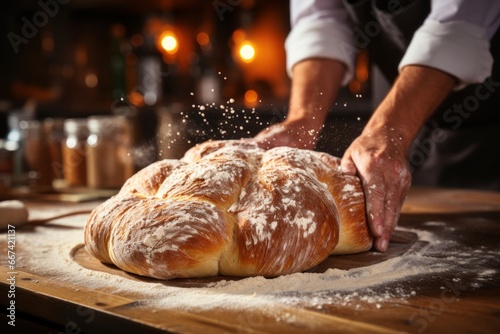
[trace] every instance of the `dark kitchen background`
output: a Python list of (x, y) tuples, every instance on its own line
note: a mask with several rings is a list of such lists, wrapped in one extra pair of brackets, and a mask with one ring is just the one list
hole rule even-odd
[[(178, 158), (191, 146), (209, 139), (229, 139), (253, 136), (267, 126), (283, 119), (286, 115), (290, 82), (285, 69), (284, 41), (290, 29), (288, 1), (250, 0), (37, 0), (6, 1), (0, 13), (1, 37), (0, 113), (1, 173), (4, 185), (40, 181), (40, 177), (48, 173), (41, 164), (49, 166), (52, 180), (60, 179), (78, 186), (110, 187), (87, 173), (87, 179), (73, 182), (65, 174), (70, 165), (92, 167), (81, 159), (104, 160), (112, 164), (108, 151), (100, 151), (93, 157), (82, 157), (91, 153), (74, 145), (78, 140), (84, 145), (100, 142), (116, 145), (110, 151), (122, 151), (129, 163), (127, 175), (159, 159)], [(355, 78), (342, 91), (334, 105), (317, 149), (341, 156), (348, 144), (360, 132), (376, 100), (382, 98), (385, 87), (382, 81), (372, 84), (378, 74), (372, 70), (367, 55), (363, 51), (358, 54)], [(124, 126), (107, 126), (103, 115), (123, 122)], [(63, 156), (65, 145), (82, 156)], [(72, 135), (75, 142), (66, 143)], [(96, 173), (107, 167), (99, 166)], [(101, 131), (107, 127), (114, 130)]]

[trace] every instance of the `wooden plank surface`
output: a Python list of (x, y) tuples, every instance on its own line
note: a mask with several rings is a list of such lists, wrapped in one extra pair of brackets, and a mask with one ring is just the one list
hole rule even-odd
[[(218, 309), (196, 313), (184, 311), (168, 310), (156, 311), (142, 307), (136, 301), (104, 292), (86, 289), (79, 287), (60, 284), (44, 277), (24, 272), (17, 271), (17, 292), (16, 303), (20, 304), (18, 311), (30, 313), (35, 312), (37, 317), (54, 323), (58, 323), (62, 326), (69, 321), (74, 322), (80, 330), (87, 330), (91, 332), (122, 331), (129, 333), (133, 328), (145, 330), (149, 332), (163, 331), (176, 333), (181, 332), (225, 333), (230, 332), (253, 333), (272, 333), (278, 330), (284, 330), (288, 333), (302, 333), (306, 331), (312, 331), (316, 333), (330, 333), (333, 327), (344, 333), (397, 333), (385, 327), (360, 321), (349, 320), (332, 314), (328, 315), (298, 308), (282, 307), (281, 312), (297, 319), (292, 326), (281, 327), (277, 325), (273, 316), (256, 311), (255, 315), (247, 313), (242, 317), (240, 311), (222, 310)], [(6, 271), (2, 271), (0, 277), (4, 283), (9, 277)], [(256, 328), (249, 323), (247, 319), (259, 319)], [(7, 293), (6, 284), (1, 284), (0, 293)], [(100, 319), (95, 320), (96, 316)]]
[(500, 211), (500, 192), (471, 190), (453, 189), (439, 189), (424, 187), (412, 187), (402, 209), (402, 214), (431, 214), (481, 212), (489, 212)]
[[(497, 333), (500, 326), (500, 257), (481, 264), (478, 270), (488, 269), (494, 272), (492, 278), (475, 288), (474, 279), (458, 271), (426, 277), (425, 281), (415, 277), (376, 288), (382, 293), (385, 289), (402, 286), (417, 290), (416, 296), (403, 298), (395, 295), (375, 303), (357, 300), (356, 305), (333, 302), (323, 305), (321, 309), (295, 305), (285, 305), (271, 313), (256, 309), (243, 311), (217, 308), (192, 311), (169, 309), (153, 309), (140, 303), (136, 297), (124, 292), (119, 294), (77, 286), (71, 286), (52, 277), (44, 277), (30, 272), (30, 267), (19, 271), (16, 282), (18, 295), (16, 300), (19, 312), (28, 316), (41, 327), (50, 325), (64, 333), (69, 323), (82, 331), (96, 333), (113, 331), (128, 332), (221, 333), (335, 333), (446, 333), (450, 332)], [(459, 247), (500, 254), (500, 197), (498, 193), (445, 190), (415, 189), (410, 195), (400, 220), (400, 225), (408, 229), (426, 229), (441, 237), (456, 240)], [(322, 272), (329, 268), (347, 269), (361, 267), (393, 258), (411, 249), (418, 251), (428, 246), (426, 242), (418, 239), (414, 233), (402, 231), (394, 234), (388, 254), (369, 253), (346, 256), (331, 257), (310, 272)], [(103, 265), (89, 256), (82, 247), (75, 245), (72, 258), (84, 268), (145, 282), (149, 279), (128, 274), (112, 266)], [(207, 279), (168, 281), (171, 286), (190, 288), (200, 287), (227, 278), (220, 277)], [(4, 306), (7, 290), (8, 269), (2, 266), (0, 288), (1, 302)], [(64, 211), (77, 210), (81, 207), (65, 204)], [(35, 203), (39, 210), (54, 204)], [(1, 249), (5, 251), (5, 240), (1, 240)], [(474, 272), (475, 268), (466, 268), (468, 273)], [(448, 254), (436, 254), (439, 259)], [(455, 282), (456, 277), (461, 277), (461, 282)], [(277, 319), (275, 314), (280, 314), (283, 319)], [(94, 320), (87, 322), (89, 314)]]

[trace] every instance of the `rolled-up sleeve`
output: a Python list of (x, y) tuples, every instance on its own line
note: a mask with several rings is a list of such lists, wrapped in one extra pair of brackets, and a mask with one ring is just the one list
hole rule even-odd
[(399, 65), (399, 70), (408, 65), (423, 65), (438, 69), (453, 75), (459, 80), (458, 89), (470, 84), (483, 82), (492, 73), (493, 59), (490, 50), (490, 40), (497, 30), (500, 23), (500, 0), (432, 0), (431, 12), (421, 27), (416, 31), (408, 48)]
[(292, 69), (295, 64), (303, 60), (313, 58), (325, 58), (337, 60), (345, 64), (347, 69), (345, 77), (343, 79), (343, 84), (347, 84), (354, 74), (354, 57), (352, 37), (352, 27), (347, 13), (341, 1), (333, 0), (291, 0), (290, 4), (291, 16), (291, 24), (292, 28), (286, 40), (285, 45), (287, 56), (287, 72), (292, 77)]

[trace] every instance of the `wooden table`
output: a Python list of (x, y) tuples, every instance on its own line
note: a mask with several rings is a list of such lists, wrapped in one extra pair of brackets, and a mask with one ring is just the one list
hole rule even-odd
[[(324, 305), (320, 309), (293, 305), (284, 305), (273, 313), (267, 313), (260, 310), (240, 310), (217, 308), (196, 311), (153, 309), (144, 308), (137, 297), (123, 293), (117, 294), (61, 283), (56, 276), (46, 277), (26, 268), (17, 271), (15, 283), (16, 327), (9, 327), (9, 333), (25, 332), (102, 333), (116, 332), (125, 333), (227, 333), (335, 333), (497, 333), (500, 329), (500, 257), (482, 263), (482, 269), (488, 268), (491, 277), (479, 286), (475, 286), (469, 274), (447, 273), (443, 275), (430, 275), (424, 279), (410, 279), (398, 283), (417, 291), (416, 295), (403, 298), (393, 296), (375, 304), (360, 302), (361, 308), (333, 303)], [(413, 188), (404, 207), (399, 225), (408, 229), (417, 228), (422, 229), (423, 222), (441, 222), (437, 224), (427, 224), (424, 228), (457, 241), (457, 247), (487, 251), (491, 254), (500, 254), (500, 193), (441, 189)], [(0, 296), (3, 322), (8, 322), (8, 294), (10, 290), (6, 240), (8, 234), (4, 232), (0, 243), (3, 254), (0, 288)], [(357, 261), (370, 258), (364, 265), (369, 265), (371, 261), (383, 261), (384, 256), (398, 255), (408, 244), (419, 242), (400, 232), (391, 244), (389, 255), (373, 254), (356, 256)], [(31, 207), (59, 207), (63, 210), (79, 210), (93, 207), (99, 203), (74, 204), (47, 202), (28, 202)], [(206, 280), (177, 280), (166, 283), (175, 286), (199, 286), (216, 278)], [(75, 248), (76, 256), (83, 256), (82, 265), (99, 269), (98, 265), (85, 258), (85, 254)], [(353, 262), (350, 257), (335, 259), (335, 263), (348, 268)], [(281, 312), (294, 321), (283, 321), (276, 318), (276, 312)], [(311, 271), (321, 271), (328, 268), (328, 261)], [(128, 275), (111, 267), (110, 272), (119, 275)], [(27, 253), (32, 252), (26, 244), (19, 251)], [(443, 223), (454, 228), (439, 229)], [(467, 268), (469, 273), (475, 268)], [(50, 226), (37, 228), (56, 228)]]

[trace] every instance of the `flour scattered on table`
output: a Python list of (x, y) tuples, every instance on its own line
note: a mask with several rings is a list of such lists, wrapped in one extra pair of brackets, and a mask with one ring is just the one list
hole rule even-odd
[[(460, 277), (473, 277), (472, 283), (467, 288), (477, 288), (491, 280), (498, 270), (486, 267), (486, 261), (499, 258), (500, 252), (482, 247), (473, 248), (458, 245), (456, 241), (440, 238), (429, 230), (399, 229), (416, 233), (419, 238), (419, 247), (415, 247), (402, 255), (371, 266), (348, 270), (330, 269), (323, 273), (299, 273), (268, 279), (257, 277), (213, 283), (204, 288), (182, 288), (165, 286), (162, 282), (142, 282), (106, 273), (83, 268), (72, 259), (70, 252), (77, 245), (83, 243), (83, 227), (87, 217), (82, 215), (58, 220), (59, 227), (44, 226), (36, 228), (36, 232), (20, 232), (16, 235), (21, 252), (18, 259), (19, 269), (26, 268), (29, 272), (82, 287), (116, 293), (139, 299), (142, 304), (159, 308), (192, 309), (233, 308), (241, 309), (258, 307), (266, 309), (290, 305), (299, 305), (320, 310), (326, 306), (349, 306), (359, 309), (364, 307), (383, 308), (383, 302), (396, 300), (400, 303), (419, 294), (419, 287), (425, 287), (426, 281), (429, 277), (438, 277), (442, 280), (444, 289), (451, 289), (458, 284), (463, 284)], [(423, 228), (452, 229), (445, 224), (429, 223), (423, 223)], [(23, 256), (22, 247), (38, 250), (27, 256)], [(293, 315), (289, 316), (281, 321), (293, 321)]]

